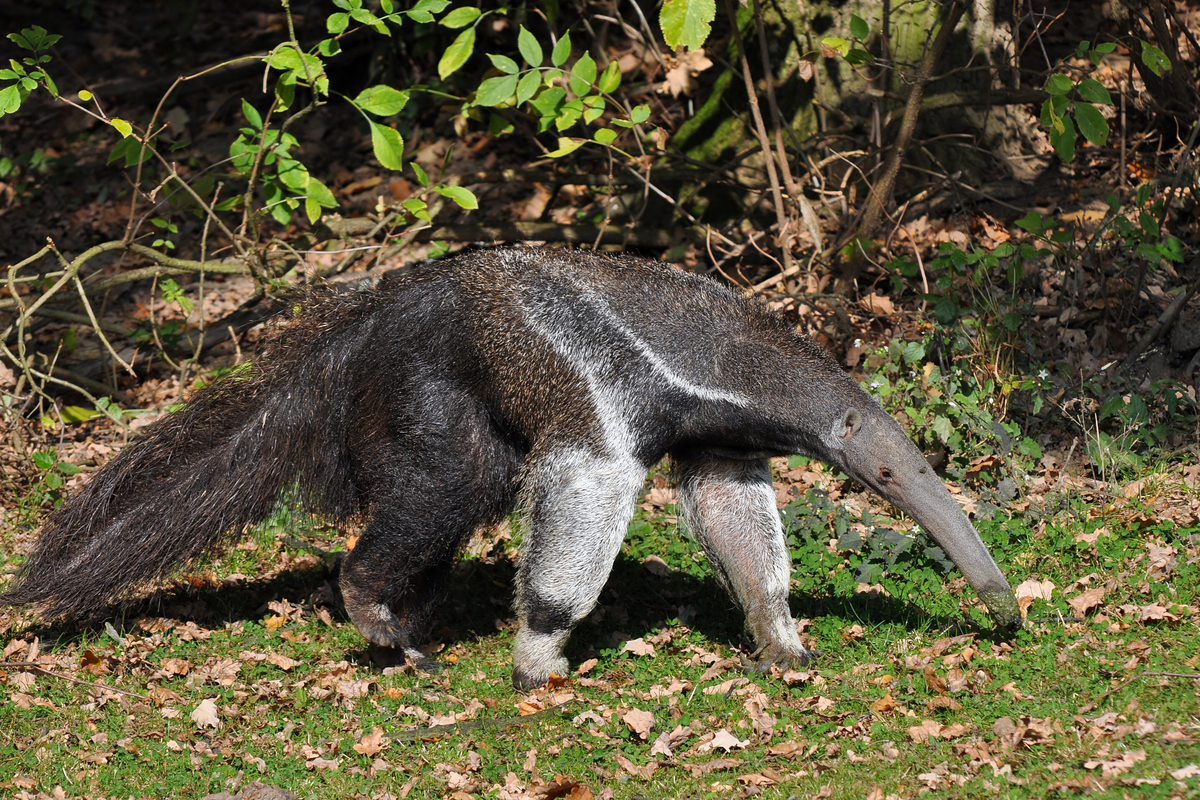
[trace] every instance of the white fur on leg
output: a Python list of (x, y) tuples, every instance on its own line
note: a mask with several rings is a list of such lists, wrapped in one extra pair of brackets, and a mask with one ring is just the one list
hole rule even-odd
[(570, 669), (568, 660), (562, 653), (570, 635), (570, 630), (547, 634), (533, 632), (526, 627), (521, 627), (517, 632), (513, 649), (514, 670), (513, 679), (514, 684), (523, 689), (530, 689), (545, 685), (551, 674), (566, 677)]
[(645, 468), (633, 458), (615, 458), (579, 449), (564, 449), (538, 460), (528, 476), (526, 507), (530, 511), (529, 531), (522, 547), (517, 586), (517, 602), (521, 628), (514, 647), (514, 681), (523, 686), (544, 684), (550, 673), (564, 674), (568, 665), (561, 653), (575, 624), (594, 609), (628, 528), (645, 475)]
[(680, 515), (687, 529), (705, 550), (719, 578), (746, 614), (747, 625), (763, 655), (769, 661), (807, 661), (809, 654), (800, 641), (788, 607), (788, 597), (791, 563), (775, 501), (768, 463), (765, 459), (745, 461), (706, 457), (680, 462)]

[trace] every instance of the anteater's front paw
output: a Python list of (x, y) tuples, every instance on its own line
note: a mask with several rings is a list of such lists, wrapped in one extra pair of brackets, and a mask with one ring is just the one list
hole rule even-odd
[(754, 656), (753, 670), (764, 673), (770, 671), (772, 666), (777, 666), (784, 671), (795, 668), (807, 666), (817, 654), (802, 647), (789, 647), (778, 644), (769, 644), (760, 649)]

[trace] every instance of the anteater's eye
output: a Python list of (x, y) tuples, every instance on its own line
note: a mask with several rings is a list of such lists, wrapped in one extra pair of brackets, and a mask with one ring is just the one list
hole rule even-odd
[(884, 483), (889, 483), (893, 481), (893, 476), (889, 469), (885, 467), (881, 467), (879, 472), (879, 476), (880, 480)]

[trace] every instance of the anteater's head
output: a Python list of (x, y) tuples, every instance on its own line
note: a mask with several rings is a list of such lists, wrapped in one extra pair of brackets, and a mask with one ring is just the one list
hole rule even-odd
[(827, 451), (823, 455), (825, 459), (911, 516), (937, 543), (958, 567), (989, 609), (997, 626), (1006, 630), (1019, 630), (1022, 620), (1017, 601), (1010, 587), (975, 530), (936, 473), (898, 424), (877, 402), (856, 387), (853, 392), (840, 393), (831, 428), (818, 434)]

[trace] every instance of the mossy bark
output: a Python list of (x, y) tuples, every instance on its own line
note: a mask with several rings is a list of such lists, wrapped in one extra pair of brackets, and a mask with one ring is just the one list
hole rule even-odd
[[(803, 142), (831, 129), (867, 141), (875, 120), (884, 125), (881, 144), (888, 146), (909, 89), (909, 78), (919, 64), (941, 14), (942, 4), (921, 0), (892, 9), (879, 0), (819, 0), (773, 0), (764, 4), (768, 51), (780, 109), (797, 140)], [(718, 164), (756, 143), (751, 129), (744, 85), (735, 69), (739, 59), (731, 44), (724, 45), (722, 68), (713, 75), (694, 116), (681, 125), (674, 138), (675, 145), (691, 158)], [(992, 54), (992, 48), (1004, 49), (993, 20), (993, 0), (973, 0), (939, 65), (939, 73), (966, 66), (985, 67), (1004, 56)], [(958, 106), (923, 114), (918, 138), (950, 133), (966, 133), (988, 139), (1011, 132), (1011, 126), (999, 126), (991, 112)], [(821, 40), (827, 36), (851, 40), (850, 21), (852, 13), (868, 21), (872, 34), (864, 46), (880, 60), (877, 64), (853, 68), (843, 59), (821, 55)], [(996, 72), (985, 69), (962, 72), (930, 85), (928, 96), (950, 91), (987, 93)], [(928, 148), (921, 158), (932, 165), (978, 173), (982, 158), (963, 147)], [(737, 17), (763, 97), (765, 87), (759, 73), (759, 40), (750, 9), (742, 9)], [(814, 61), (811, 80), (802, 78), (801, 62), (806, 56)], [(719, 27), (709, 45), (727, 42), (731, 37), (720, 38)]]

